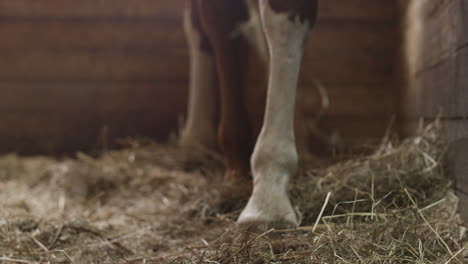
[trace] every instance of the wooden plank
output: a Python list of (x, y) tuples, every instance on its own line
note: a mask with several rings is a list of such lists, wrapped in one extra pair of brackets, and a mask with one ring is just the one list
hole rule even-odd
[(15, 22), (2, 22), (0, 25), (0, 35), (3, 39), (0, 43), (0, 53), (8, 53), (14, 50), (23, 51), (46, 50), (71, 51), (79, 49), (82, 50), (103, 50), (107, 49), (120, 50), (158, 50), (171, 48), (172, 49), (181, 49), (186, 47), (184, 34), (180, 23), (167, 22), (163, 21), (151, 23), (142, 23), (136, 22), (122, 23), (106, 22), (84, 23), (77, 21), (60, 22), (54, 21), (37, 22), (25, 21), (17, 21)]
[(338, 116), (337, 116), (335, 117), (325, 117), (320, 121), (318, 125), (321, 132), (330, 137), (334, 133), (338, 135), (344, 145), (348, 147), (353, 146), (358, 146), (361, 144), (382, 139), (386, 131), (390, 124), (392, 118), (391, 116), (371, 117)]
[(96, 82), (47, 82), (43, 83), (29, 82), (0, 82), (0, 113), (5, 112), (60, 112), (69, 114), (80, 113), (92, 113), (133, 112), (147, 112), (153, 114), (168, 115), (175, 119), (185, 111), (188, 79), (171, 82)]
[[(165, 139), (170, 131), (174, 132), (177, 124), (173, 117), (163, 114), (156, 115), (146, 112), (114, 112), (103, 115), (80, 113), (34, 112), (1, 112), (2, 123), (0, 127), (0, 143), (2, 147), (2, 152), (17, 152), (23, 154), (55, 154), (67, 153), (71, 154), (78, 150), (86, 151), (95, 150), (99, 147), (103, 129), (105, 128), (107, 137), (108, 147), (118, 147), (118, 139), (128, 137), (148, 136), (157, 139)], [(344, 144), (348, 146), (361, 144), (367, 142), (379, 140), (384, 134), (389, 122), (386, 118), (370, 118), (337, 117), (335, 118), (329, 117), (321, 120), (319, 125), (322, 132), (330, 135), (335, 132)], [(314, 145), (319, 142), (310, 142)]]
[[(2, 138), (10, 150), (18, 143), (18, 150), (27, 153), (35, 148), (46, 149), (49, 153), (56, 152), (68, 152), (74, 144), (79, 144), (84, 148), (91, 148), (95, 146), (102, 126), (107, 126), (114, 135), (109, 141), (112, 145), (114, 139), (128, 135), (147, 135), (151, 132), (155, 136), (161, 137), (174, 128), (178, 116), (184, 113), (185, 103), (185, 95), (181, 87), (183, 83), (176, 83), (158, 88), (156, 84), (142, 84), (138, 86), (132, 83), (127, 84), (113, 83), (89, 84), (63, 83), (38, 85), (30, 84), (10, 84), (10, 94), (5, 96), (5, 89), (1, 97), (0, 119), (4, 120), (4, 128), (3, 133), (0, 125), (0, 144)], [(334, 116), (326, 115), (321, 123), (323, 131), (338, 131), (346, 144), (357, 144), (368, 138), (380, 138), (384, 132), (391, 114), (379, 116), (359, 117), (353, 112)], [(31, 145), (29, 149), (17, 142), (32, 142), (35, 138), (40, 142)], [(12, 134), (19, 137), (12, 146), (9, 142)], [(316, 113), (309, 112), (306, 118), (314, 118)], [(84, 130), (88, 131), (83, 136), (77, 132)], [(62, 136), (67, 135), (68, 139)]]
[(111, 17), (130, 18), (136, 18), (138, 19), (152, 17), (168, 17), (181, 16), (184, 4), (183, 0), (162, 1), (146, 0), (82, 0), (78, 1), (74, 0), (48, 0), (44, 1), (30, 0), (2, 0), (0, 3), (0, 17), (16, 17), (32, 19), (39, 17), (66, 18), (76, 17), (80, 18), (87, 17), (107, 18)]
[(456, 141), (461, 140), (468, 137), (468, 120), (447, 119), (443, 119), (445, 120), (442, 120), (442, 134), (444, 138), (449, 143)]
[(102, 142), (102, 134), (105, 129), (108, 147), (117, 147), (119, 138), (145, 136), (162, 140), (178, 125), (176, 119), (172, 116), (161, 114), (157, 115), (146, 112), (117, 112), (100, 115), (96, 113), (71, 113), (49, 112), (16, 112), (1, 112), (0, 117), (2, 121), (0, 125), (0, 143), (2, 147), (1, 152), (17, 152), (21, 154), (48, 154), (55, 155), (65, 153), (72, 154), (78, 150), (85, 151), (96, 150)]
[[(82, 0), (78, 1), (72, 0), (47, 0), (47, 2), (34, 0), (4, 0), (0, 2), (0, 16), (17, 17), (56, 17), (60, 18), (67, 17), (136, 17), (179, 16), (184, 4), (183, 0), (164, 1), (144, 0)], [(320, 3), (320, 19), (338, 20), (379, 21), (384, 21), (393, 20), (395, 16), (395, 5), (393, 1), (379, 2), (372, 0), (327, 0)]]
[(454, 105), (449, 103), (454, 98), (451, 93), (453, 90), (456, 72), (456, 60), (445, 60), (432, 68), (416, 76), (410, 77), (414, 79), (413, 86), (405, 90), (405, 109), (404, 111), (408, 117), (413, 118), (426, 117), (431, 118), (441, 114), (447, 117), (447, 112), (453, 112)]
[[(453, 111), (450, 113), (450, 117), (464, 118), (468, 118), (468, 45), (458, 51), (456, 57), (457, 69), (455, 83), (455, 87), (453, 93), (454, 98), (451, 100), (451, 103), (455, 104)], [(468, 19), (466, 22), (467, 32), (468, 34)]]
[[(468, 137), (468, 120), (458, 119), (452, 119), (444, 118), (438, 120), (441, 124), (441, 128), (440, 135), (442, 140), (449, 144), (454, 141), (461, 140)], [(432, 118), (418, 119), (407, 118), (403, 120), (402, 127), (407, 134), (408, 135), (413, 135), (419, 128), (427, 126), (435, 121), (436, 117)]]
[(460, 0), (448, 0), (444, 1), (427, 1), (423, 8), (424, 32), (421, 37), (423, 38), (423, 45), (421, 48), (424, 55), (420, 57), (420, 69), (417, 71), (427, 71), (427, 69), (431, 68), (455, 55), (458, 49), (464, 45), (466, 38), (463, 33), (467, 26), (463, 24), (463, 15)]
[[(112, 82), (81, 82), (74, 82), (70, 83), (58, 82), (48, 83), (0, 82), (0, 111), (15, 111), (46, 112), (56, 111), (66, 113), (88, 112), (92, 113), (113, 112), (136, 112), (140, 111), (149, 113), (168, 114), (175, 118), (180, 114), (184, 113), (186, 101), (188, 80), (172, 82), (144, 82), (140, 83)], [(326, 87), (330, 103), (329, 109), (325, 113), (325, 117), (337, 117), (348, 116), (370, 118), (376, 118), (394, 115), (396, 110), (396, 99), (392, 97), (394, 93), (389, 85), (382, 84), (377, 86), (355, 85), (341, 85)], [(300, 87), (299, 96), (299, 107), (311, 118), (315, 117), (321, 106), (321, 98), (313, 84)]]
[(340, 20), (371, 21), (394, 21), (396, 14), (396, 5), (395, 1), (386, 1), (364, 0), (349, 0), (345, 1), (339, 0), (328, 0), (326, 1), (321, 1), (319, 5), (319, 19)]
[(381, 83), (382, 81), (390, 83), (394, 80), (394, 64), (393, 60), (395, 57), (394, 50), (390, 51), (386, 49), (374, 48), (376, 49), (361, 49), (349, 50), (321, 49), (307, 50), (305, 56), (302, 66), (302, 72), (301, 79), (309, 81), (318, 80), (322, 81), (326, 84), (331, 83)]
[(157, 80), (172, 80), (185, 79), (187, 74), (188, 61), (186, 49), (177, 50), (165, 49), (163, 50), (145, 51), (139, 52), (137, 51), (129, 53), (114, 51), (91, 52), (87, 51), (61, 52), (31, 52), (2, 54), (0, 64), (0, 80), (18, 79), (21, 80), (28, 79), (47, 80), (54, 79), (59, 80), (64, 79), (81, 80), (79, 79), (92, 80), (99, 80), (103, 79), (108, 80), (148, 79)]
[[(35, 22), (31, 21), (7, 21), (0, 24), (0, 36), (5, 36), (0, 43), (0, 52), (7, 52), (11, 50), (65, 50), (88, 49), (92, 50), (113, 49), (159, 50), (169, 48), (186, 48), (185, 39), (181, 23), (168, 21), (160, 21), (152, 23), (143, 23), (136, 21), (121, 23), (115, 23), (111, 21), (104, 21), (89, 23), (85, 23), (78, 21), (68, 21), (64, 22), (52, 21)], [(307, 48), (311, 50), (328, 49), (351, 49), (375, 48), (393, 50), (396, 42), (396, 34), (394, 25), (341, 23), (324, 23), (317, 24)]]
[(351, 22), (341, 23), (327, 23), (327, 21), (319, 21), (313, 30), (307, 49), (311, 50), (332, 49), (352, 50), (356, 49), (371, 48), (388, 49), (390, 53), (395, 49), (397, 41), (397, 35), (396, 26), (392, 24), (366, 23), (355, 23)]
[(172, 83), (97, 82), (67, 83), (36, 83), (32, 82), (20, 83), (0, 83), (0, 143), (2, 147), (1, 153), (14, 151), (24, 154), (49, 154), (72, 153), (78, 150), (94, 150), (98, 147), (102, 129), (106, 128), (109, 147), (116, 147), (118, 138), (129, 137), (146, 136), (159, 139), (165, 139), (170, 132), (177, 128), (178, 117), (184, 114), (186, 105), (186, 81)]
[[(82, 114), (76, 113), (73, 115), (62, 115), (56, 112), (45, 113), (31, 112), (14, 113), (6, 112), (1, 112), (2, 123), (0, 125), (0, 143), (2, 146), (2, 153), (7, 152), (17, 152), (23, 154), (41, 153), (48, 154), (57, 154), (74, 147), (74, 150), (85, 150), (89, 149), (96, 143), (98, 135), (100, 120), (96, 114), (92, 115), (84, 113)], [(88, 124), (84, 130), (83, 124)]]
[[(2, 54), (2, 59), (0, 63), (0, 80), (17, 80), (30, 79), (37, 80), (60, 79), (115, 80), (143, 79), (162, 80), (170, 80), (187, 79), (188, 56), (186, 49), (164, 49), (162, 50), (121, 52), (115, 51), (100, 51), (92, 52), (84, 51), (62, 52), (31, 52)], [(326, 83), (338, 80), (344, 83), (371, 82), (378, 82), (392, 79), (392, 63), (384, 59), (389, 55), (382, 51), (372, 51), (365, 50), (355, 50), (353, 54), (346, 51), (326, 50), (314, 51), (307, 54), (303, 66), (302, 79), (310, 81), (317, 79)]]
[(411, 77), (413, 85), (407, 92), (406, 96), (410, 103), (404, 103), (407, 107), (406, 112), (411, 117), (433, 117), (441, 113), (443, 117), (452, 118), (461, 118), (468, 115), (468, 89), (466, 85), (468, 81), (465, 73), (468, 69), (468, 49), (466, 45), (467, 38), (465, 32), (468, 32), (468, 20), (463, 1), (457, 0), (446, 0), (442, 1), (426, 1), (423, 7), (423, 30), (420, 34), (423, 39), (420, 49), (422, 54), (418, 58), (418, 72)]
[[(372, 117), (376, 118), (383, 117), (388, 117), (397, 114), (397, 95), (396, 86), (386, 83), (372, 85), (360, 84), (342, 84), (323, 86), (326, 90), (330, 104), (328, 109), (324, 113), (326, 117), (352, 116), (353, 117), (363, 117), (367, 118)], [(299, 91), (299, 105), (308, 116), (314, 117), (322, 108), (322, 98), (314, 84), (302, 84)]]
[(468, 77), (466, 73), (468, 72), (468, 46), (457, 51), (452, 57), (441, 62), (432, 68), (415, 76), (414, 86), (405, 91), (408, 103), (405, 103), (406, 107), (405, 111), (409, 117), (426, 117), (430, 118), (441, 114), (442, 117), (453, 118), (462, 118), (468, 116), (468, 85)]

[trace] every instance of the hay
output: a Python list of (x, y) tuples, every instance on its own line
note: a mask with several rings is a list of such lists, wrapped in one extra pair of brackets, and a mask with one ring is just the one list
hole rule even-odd
[(97, 159), (79, 153), (76, 159), (58, 160), (46, 157), (23, 158), (12, 155), (0, 157), (0, 263), (272, 263), (467, 263), (468, 251), (468, 237), (466, 228), (457, 215), (457, 199), (451, 189), (451, 183), (443, 174), (443, 150), (434, 127), (430, 126), (417, 137), (400, 142), (384, 140), (372, 155), (358, 156), (327, 166), (302, 169), (291, 185), (290, 194), (302, 219), (301, 227), (295, 230), (271, 230), (262, 234), (254, 234), (236, 229), (235, 222), (243, 203), (222, 198), (228, 192), (222, 185), (222, 168), (220, 157), (213, 153), (180, 149), (170, 145), (152, 144), (140, 147), (136, 144), (124, 150), (105, 153)]

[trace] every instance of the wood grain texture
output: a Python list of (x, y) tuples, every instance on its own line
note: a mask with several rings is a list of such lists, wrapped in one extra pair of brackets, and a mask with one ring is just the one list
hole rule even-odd
[(439, 114), (443, 117), (452, 118), (463, 118), (468, 116), (468, 73), (468, 36), (468, 12), (465, 6), (467, 1), (459, 0), (446, 0), (442, 1), (428, 1), (424, 7), (423, 20), (424, 26), (421, 35), (423, 45), (419, 47), (421, 54), (418, 59), (416, 74), (409, 77), (415, 84), (405, 92), (409, 101), (406, 105), (405, 113), (412, 118), (423, 117), (433, 117)]
[(75, 51), (53, 52), (44, 51), (24, 52), (11, 52), (7, 54), (2, 54), (2, 59), (0, 62), (0, 80), (83, 80), (139, 80), (143, 79), (168, 80), (176, 80), (187, 77), (188, 58), (184, 49), (174, 51), (172, 50), (161, 50), (156, 49), (149, 51), (139, 51), (129, 52), (109, 50), (99, 51), (94, 52), (88, 51)]
[[(128, 21), (117, 23), (113, 20), (93, 21), (88, 22), (77, 20), (66, 21), (54, 20), (35, 21), (23, 20), (3, 20), (0, 29), (0, 36), (9, 36), (0, 42), (0, 50), (50, 50), (54, 51), (83, 49), (98, 50), (109, 48), (109, 43), (112, 43), (112, 49), (140, 49), (147, 50), (151, 49), (186, 48), (185, 37), (181, 29), (181, 21), (178, 17), (171, 20), (156, 18), (152, 21)], [(351, 49), (374, 48), (392, 50), (395, 44), (393, 42), (396, 33), (394, 23), (363, 23), (358, 26), (352, 23), (346, 23), (323, 20), (319, 22), (319, 26), (314, 29), (312, 40), (308, 44), (308, 49)], [(342, 42), (347, 43), (345, 47)]]
[[(180, 92), (178, 88), (185, 85), (186, 80), (176, 81), (178, 82), (153, 81), (152, 80), (139, 82), (107, 81), (103, 82), (87, 81), (79, 81), (65, 82), (55, 81), (51, 83), (45, 82), (40, 83), (34, 82), (0, 82), (0, 87), (2, 91), (0, 99), (0, 114), (6, 111), (15, 112), (27, 111), (32, 112), (39, 110), (45, 112), (80, 113), (107, 113), (128, 111), (129, 112), (147, 112), (153, 114), (163, 113), (173, 116), (185, 111), (185, 104), (181, 103), (187, 96), (186, 91)], [(44, 93), (45, 89), (49, 93)]]
[[(0, 3), (0, 16), (33, 18), (38, 17), (54, 18), (87, 17), (128, 17), (133, 18), (156, 17), (166, 16), (169, 17), (179, 16), (180, 11), (183, 6), (183, 0), (162, 1), (148, 0), (80, 0), (78, 4), (76, 0), (49, 0), (45, 1), (29, 0), (2, 0)], [(322, 2), (320, 8), (320, 17), (332, 20), (377, 21), (393, 21), (395, 14), (395, 8), (389, 8), (392, 4), (388, 5), (372, 0), (350, 0), (346, 1), (338, 0), (328, 0)]]
[[(177, 130), (177, 120), (185, 112), (188, 78), (188, 55), (181, 23), (183, 0), (164, 1), (152, 0), (0, 0), (0, 119), (5, 121), (0, 124), (0, 152), (10, 151), (59, 153), (97, 148), (102, 128), (107, 126), (111, 145), (116, 138), (137, 135), (163, 139), (172, 131)], [(351, 142), (371, 136), (377, 136), (385, 129), (387, 120), (396, 110), (394, 74), (397, 34), (396, 7), (393, 1), (378, 2), (374, 0), (328, 0), (321, 2), (319, 21), (307, 47), (301, 75), (300, 94), (300, 107), (305, 111), (307, 119), (314, 119), (321, 102), (313, 81), (321, 81), (329, 94), (332, 103), (324, 119), (324, 128), (338, 131)], [(260, 80), (258, 70), (252, 70), (250, 81), (253, 85)]]
[[(186, 49), (155, 49), (143, 50), (99, 50), (95, 51), (89, 50), (49, 51), (18, 51), (1, 54), (0, 67), (0, 80), (17, 80), (84, 79), (132, 80), (147, 79), (176, 80), (183, 78), (187, 79), (188, 55)], [(386, 55), (387, 50), (354, 49), (352, 54), (347, 50), (322, 49), (308, 52), (304, 58), (301, 80), (307, 82), (315, 80), (320, 80), (326, 83), (378, 83), (384, 81), (392, 82), (392, 70), (393, 64), (388, 61), (394, 57)]]
[[(380, 118), (388, 118), (397, 112), (397, 107), (395, 104), (396, 99), (396, 94), (392, 93), (394, 87), (385, 82), (381, 83), (369, 84), (330, 84), (325, 87), (330, 104), (328, 108), (324, 110), (325, 117), (347, 117)], [(314, 117), (322, 108), (323, 99), (314, 83), (307, 83), (303, 82), (300, 87), (299, 98), (299, 104), (308, 116)]]
[(465, 44), (466, 38), (463, 33), (466, 26), (463, 24), (463, 14), (462, 7), (463, 1), (457, 0), (445, 0), (441, 1), (431, 1), (426, 4), (423, 11), (424, 27), (425, 29), (423, 38), (424, 44), (423, 48), (425, 56), (421, 57), (420, 68), (417, 72), (424, 72), (455, 55), (458, 49), (462, 47)]
[(34, 111), (2, 111), (2, 126), (0, 126), (0, 137), (3, 152), (14, 152), (28, 155), (40, 153), (46, 155), (72, 154), (78, 151), (102, 151), (104, 147), (113, 148), (121, 146), (118, 139), (126, 138), (155, 137), (166, 138), (169, 133), (176, 132), (177, 122), (171, 115), (140, 111), (136, 112), (121, 111), (101, 114), (86, 112), (68, 112), (44, 111), (40, 112)]
[(64, 19), (81, 18), (106, 18), (113, 17), (142, 19), (143, 18), (166, 17), (173, 18), (174, 16), (178, 17), (180, 12), (184, 4), (183, 0), (164, 1), (144, 0), (80, 0), (79, 2), (74, 0), (47, 0), (43, 1), (29, 0), (2, 0), (0, 3), (0, 16), (14, 18), (37, 19), (35, 18), (55, 19), (60, 18)]
[(448, 163), (449, 171), (455, 183), (455, 187), (460, 199), (460, 211), (464, 219), (468, 220), (468, 179), (467, 175), (468, 167), (467, 163), (468, 157), (468, 47), (467, 43), (468, 23), (468, 7), (465, 0), (440, 0), (436, 1), (425, 1), (422, 7), (421, 32), (408, 32), (418, 34), (421, 39), (418, 48), (421, 54), (407, 54), (411, 56), (417, 56), (416, 71), (408, 77), (410, 85), (406, 91), (406, 96), (404, 104), (404, 112), (406, 119), (404, 126), (405, 130), (409, 132), (414, 131), (418, 118), (433, 120), (437, 117), (441, 118), (442, 130), (442, 136), (448, 146)]

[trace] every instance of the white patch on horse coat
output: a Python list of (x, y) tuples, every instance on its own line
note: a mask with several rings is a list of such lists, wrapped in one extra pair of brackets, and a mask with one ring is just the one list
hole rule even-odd
[(248, 10), (249, 17), (248, 21), (239, 25), (237, 29), (235, 34), (242, 34), (247, 40), (252, 48), (256, 50), (260, 58), (265, 64), (268, 63), (269, 56), (268, 52), (268, 48), (265, 36), (262, 25), (260, 11), (259, 12), (258, 0), (245, 0), (246, 5)]
[(199, 146), (213, 148), (216, 144), (217, 139), (216, 132), (216, 121), (215, 123), (216, 108), (215, 63), (212, 55), (202, 51), (202, 37), (200, 32), (193, 26), (190, 14), (190, 10), (186, 9), (184, 15), (184, 28), (189, 48), (190, 56), (190, 75), (189, 92), (188, 115), (186, 123), (181, 135), (180, 144), (184, 146)]
[(258, 226), (263, 224), (281, 227), (298, 225), (297, 218), (288, 197), (287, 189), (290, 176), (296, 172), (298, 160), (294, 132), (294, 120), (296, 93), (305, 40), (309, 34), (310, 22), (301, 23), (299, 16), (292, 22), (289, 14), (275, 12), (270, 6), (268, 0), (260, 1), (261, 15), (270, 53), (269, 83), (265, 116), (263, 126), (255, 147), (251, 162), (254, 181), (254, 190), (246, 207), (241, 214), (238, 222), (243, 225), (254, 224)]

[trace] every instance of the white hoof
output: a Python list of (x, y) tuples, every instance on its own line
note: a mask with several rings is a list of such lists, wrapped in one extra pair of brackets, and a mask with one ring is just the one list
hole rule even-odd
[(237, 222), (241, 227), (263, 231), (266, 231), (273, 228), (276, 229), (288, 229), (297, 227), (299, 223), (295, 212), (286, 194), (274, 194), (267, 197), (260, 195), (254, 193), (249, 200), (248, 204), (241, 214)]

